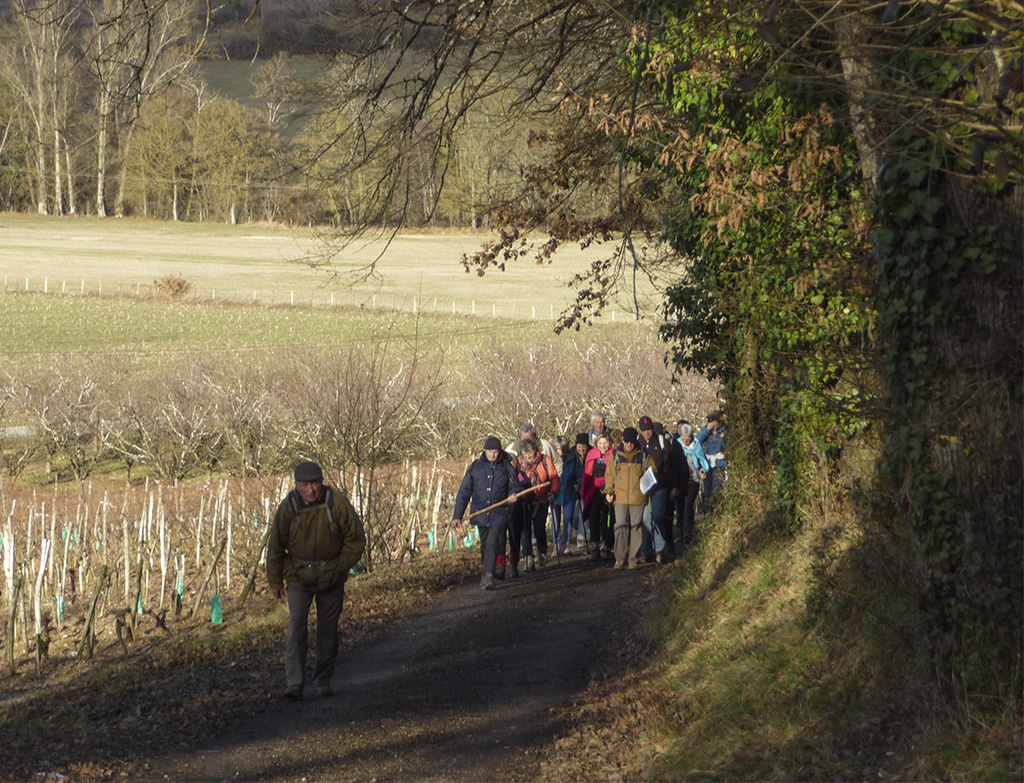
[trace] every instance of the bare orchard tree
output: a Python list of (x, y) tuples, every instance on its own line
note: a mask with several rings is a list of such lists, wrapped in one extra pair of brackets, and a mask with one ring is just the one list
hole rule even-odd
[(227, 453), (225, 463), (229, 472), (236, 465), (240, 476), (261, 476), (286, 468), (288, 458), (278, 450), (284, 431), (283, 423), (288, 409), (282, 404), (290, 379), (280, 369), (283, 365), (271, 355), (256, 363), (239, 365), (233, 362), (206, 373), (203, 379), (211, 399), (217, 401), (215, 417), (216, 427), (224, 436)]
[(672, 421), (704, 411), (715, 404), (717, 384), (689, 374), (674, 383), (665, 363), (665, 349), (651, 329), (631, 329), (607, 333), (600, 341), (578, 341), (566, 335), (544, 341), (495, 340), (475, 350), (472, 359), (461, 371), (460, 396), (449, 400), (448, 423), (452, 430), (453, 457), (477, 449), (483, 438), (494, 433), (507, 443), (517, 435), (518, 427), (527, 420), (535, 424), (541, 437), (569, 436), (589, 428), (592, 411), (607, 412), (609, 426), (635, 425), (637, 416), (648, 414), (659, 420)]
[(172, 367), (146, 382), (146, 388), (129, 388), (115, 414), (112, 441), (113, 448), (129, 468), (136, 464), (149, 468), (164, 479), (183, 479), (201, 469), (212, 470), (220, 460), (225, 444), (225, 434), (219, 430), (217, 418), (217, 400), (211, 399), (208, 386), (203, 379), (201, 370), (179, 373)]
[(25, 386), (25, 402), (48, 458), (48, 472), (56, 469), (58, 459), (67, 465), (76, 480), (81, 481), (88, 478), (99, 462), (110, 456), (109, 432), (105, 423), (111, 413), (110, 391), (120, 380), (109, 367), (92, 364), (67, 363), (57, 366), (23, 382)]
[(296, 357), (291, 372), (295, 414), (292, 426), (301, 451), (341, 477), (343, 485), (348, 487), (367, 527), (368, 545), (364, 561), (368, 567), (391, 556), (385, 543), (392, 536), (391, 515), (384, 519), (379, 512), (393, 506), (385, 496), (390, 487), (380, 480), (386, 466), (437, 453), (438, 445), (429, 439), (429, 430), (423, 425), (439, 402), (446, 375), (445, 354), (441, 348), (429, 348), (398, 333), (397, 324), (382, 334), (337, 353), (320, 351), (309, 361)]
[(16, 480), (34, 457), (39, 447), (35, 434), (35, 427), (25, 423), (28, 421), (25, 400), (26, 388), (11, 376), (7, 376), (0, 387), (0, 470), (12, 480)]

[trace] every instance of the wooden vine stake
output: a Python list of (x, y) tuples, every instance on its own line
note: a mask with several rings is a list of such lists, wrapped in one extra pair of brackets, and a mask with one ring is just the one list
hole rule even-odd
[(95, 629), (97, 605), (108, 577), (108, 567), (104, 564), (101, 568), (93, 596), (90, 602), (82, 637), (79, 642), (77, 649), (80, 655), (84, 648), (88, 653), (88, 657), (92, 659), (95, 637)]
[(8, 664), (11, 675), (14, 675), (16, 670), (15, 663), (15, 633), (17, 625), (17, 612), (18, 600), (22, 587), (23, 576), (19, 573), (14, 581), (14, 587), (10, 597), (10, 610), (7, 624), (6, 645), (6, 653)]
[(38, 638), (42, 633), (42, 604), (43, 582), (47, 572), (47, 567), (52, 544), (50, 539), (42, 539), (40, 558), (36, 578), (34, 596), (34, 611), (35, 633)]
[(259, 565), (261, 561), (263, 553), (267, 546), (272, 528), (269, 523), (262, 537), (260, 544), (248, 573), (247, 579), (241, 594), (238, 605), (239, 609), (243, 608), (246, 601), (253, 589)]
[(203, 582), (197, 594), (193, 608), (190, 614), (190, 619), (195, 619), (198, 613), (199, 607), (205, 594), (206, 589), (216, 570), (219, 561), (226, 547), (227, 542), (227, 538), (223, 536), (214, 558)]

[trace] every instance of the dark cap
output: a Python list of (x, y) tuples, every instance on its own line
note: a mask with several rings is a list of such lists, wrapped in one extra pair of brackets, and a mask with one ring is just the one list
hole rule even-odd
[(639, 419), (638, 426), (638, 430), (654, 430), (654, 425), (653, 420), (648, 416), (643, 416)]
[(582, 444), (590, 446), (589, 437), (587, 433), (578, 433), (575, 439), (575, 443), (578, 445)]
[(636, 444), (638, 441), (638, 433), (636, 428), (628, 427), (623, 430), (622, 439), (625, 443), (626, 441)]
[(501, 441), (495, 436), (489, 436), (485, 441), (484, 446), (484, 450), (502, 450)]
[(294, 478), (296, 482), (322, 482), (323, 478), (323, 474), (321, 468), (316, 462), (310, 461), (305, 461), (297, 465), (294, 471)]

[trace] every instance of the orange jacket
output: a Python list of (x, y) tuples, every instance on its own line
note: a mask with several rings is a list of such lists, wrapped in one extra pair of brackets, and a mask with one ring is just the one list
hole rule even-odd
[(557, 496), (560, 488), (560, 477), (551, 457), (543, 455), (536, 463), (526, 463), (521, 457), (518, 459), (520, 479), (524, 485), (528, 484), (534, 486), (547, 482), (551, 485), (536, 490), (532, 502), (537, 503), (547, 502), (551, 498)]

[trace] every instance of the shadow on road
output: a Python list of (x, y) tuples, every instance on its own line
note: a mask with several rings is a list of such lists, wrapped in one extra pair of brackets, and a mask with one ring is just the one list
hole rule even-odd
[(281, 703), (198, 751), (155, 759), (136, 772), (142, 779), (186, 781), (245, 780), (385, 780), (506, 781), (529, 780), (536, 776), (539, 749), (552, 739), (558, 727), (554, 711), (584, 687), (611, 631), (635, 619), (632, 600), (653, 569), (622, 573), (577, 557), (569, 557), (516, 580), (504, 580), (493, 593), (482, 591), (474, 581), (365, 648), (340, 655), (332, 697)]

